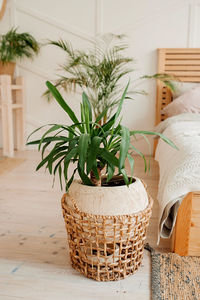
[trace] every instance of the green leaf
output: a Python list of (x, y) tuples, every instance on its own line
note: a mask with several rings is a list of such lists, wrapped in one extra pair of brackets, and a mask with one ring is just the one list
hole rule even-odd
[(86, 132), (86, 133), (90, 133), (90, 128), (89, 113), (87, 105), (84, 109), (85, 118)]
[(50, 129), (45, 132), (40, 140), (40, 142), (38, 146), (38, 150), (40, 150), (41, 146), (41, 144), (42, 144), (45, 137), (47, 135), (50, 133), (59, 129), (63, 126), (60, 125), (53, 125)]
[(134, 164), (135, 162), (132, 156), (128, 153), (127, 154), (127, 158), (128, 158), (131, 170), (131, 174), (130, 183), (131, 185), (132, 182), (134, 170)]
[(74, 148), (73, 148), (68, 152), (66, 153), (65, 158), (64, 164), (68, 165), (67, 166), (67, 170), (68, 169), (69, 163), (73, 157), (77, 154), (78, 150), (78, 147)]
[(127, 158), (127, 154), (130, 146), (130, 136), (129, 129), (127, 127), (123, 126), (121, 126), (122, 131), (121, 138), (120, 148), (119, 161), (119, 170), (120, 170), (124, 167), (126, 156)]
[[(51, 136), (53, 137), (49, 136), (51, 137), (47, 137), (43, 139), (42, 143), (51, 142), (62, 140), (62, 141), (66, 141), (66, 142), (70, 141), (70, 139), (64, 136)], [(27, 143), (27, 145), (31, 145), (40, 144), (41, 140), (42, 139), (33, 141)]]
[(48, 160), (47, 168), (49, 169), (49, 173), (52, 174), (53, 163), (59, 158), (62, 156), (62, 157), (66, 157), (65, 156), (67, 153), (67, 151), (62, 151), (61, 148), (62, 148), (61, 146), (58, 150), (57, 148), (55, 152), (54, 150), (54, 153), (55, 155), (50, 156)]
[[(121, 130), (121, 126), (119, 123), (118, 126), (114, 128), (113, 132), (112, 133), (108, 142), (108, 145), (109, 149), (112, 148), (112, 147), (115, 143), (116, 141), (117, 143), (118, 137), (120, 141), (121, 139), (121, 138), (119, 134), (119, 133)], [(114, 141), (112, 140), (115, 139)]]
[(143, 158), (145, 166), (145, 173), (147, 170), (147, 164), (146, 159), (144, 155), (144, 154), (131, 144), (130, 145), (137, 154), (138, 154)]
[[(48, 81), (47, 80), (46, 85), (47, 87), (50, 91), (54, 97), (55, 99), (58, 103), (68, 115), (72, 121), (76, 124), (80, 123), (79, 122), (75, 114), (62, 97), (61, 95), (55, 86)], [(79, 130), (82, 132), (82, 130), (81, 125), (78, 125)]]
[(121, 99), (119, 103), (119, 105), (117, 111), (115, 115), (115, 119), (114, 123), (116, 123), (116, 121), (119, 116), (121, 112), (123, 103), (125, 99), (126, 95), (129, 85), (130, 81), (129, 81), (124, 91)]
[(61, 147), (57, 149), (54, 149), (39, 163), (36, 169), (37, 172), (44, 164), (48, 162), (48, 163), (52, 163), (50, 162), (52, 161), (54, 156), (59, 153), (60, 154), (64, 155), (68, 152), (64, 151), (63, 153), (63, 150), (66, 150), (66, 147)]
[(113, 165), (108, 164), (108, 169), (107, 182), (109, 182), (112, 178), (114, 174), (115, 168)]
[(95, 136), (91, 141), (91, 145), (89, 147), (88, 151), (87, 168), (87, 174), (89, 174), (89, 173), (94, 165), (94, 164), (96, 161), (96, 156), (101, 143), (102, 139), (101, 137)]
[(66, 157), (62, 157), (59, 161), (54, 168), (53, 174), (55, 175), (57, 170), (59, 166), (65, 158)]
[(97, 162), (95, 161), (92, 167), (92, 170), (97, 180), (99, 180), (99, 175), (97, 167)]
[(176, 90), (174, 85), (172, 81), (166, 80), (163, 81), (166, 86), (173, 92), (177, 91)]
[(88, 108), (89, 116), (89, 121), (92, 122), (92, 110), (91, 105), (88, 99), (88, 97), (84, 91), (82, 94), (82, 99), (84, 107), (87, 107)]
[(81, 170), (79, 163), (78, 165), (78, 172), (82, 181), (85, 185), (93, 186), (93, 184), (89, 178), (82, 169)]
[(36, 172), (37, 171), (44, 165), (46, 164), (44, 163), (47, 163), (49, 159), (52, 154), (51, 153), (48, 155), (43, 159), (42, 160), (38, 165), (36, 168)]
[(67, 180), (68, 175), (67, 177), (68, 169), (69, 165), (72, 159), (73, 158), (77, 155), (78, 151), (78, 147), (74, 148), (70, 149), (72, 150), (69, 149), (69, 151), (67, 155), (65, 156), (64, 165), (64, 176), (66, 180)]
[(60, 183), (61, 191), (63, 189), (62, 182), (62, 168), (60, 164), (59, 166), (59, 175)]
[(88, 146), (90, 139), (90, 135), (88, 134), (81, 134), (79, 140), (78, 150), (79, 154), (79, 165), (81, 170), (84, 171), (85, 167), (86, 160), (87, 154)]
[(83, 125), (83, 128), (82, 133), (87, 133), (87, 129), (86, 125), (85, 118), (84, 108), (82, 103), (80, 103), (81, 117), (81, 121)]
[(107, 123), (105, 123), (102, 127), (104, 131), (104, 132), (108, 131), (113, 125), (115, 121), (115, 118), (116, 114), (114, 114)]
[(100, 151), (100, 156), (108, 162), (108, 163), (118, 167), (119, 165), (119, 160), (110, 152), (106, 149), (105, 148)]
[(108, 108), (106, 108), (102, 111), (103, 112), (99, 114), (95, 121), (95, 123), (97, 123), (107, 114)]
[(83, 95), (83, 101), (82, 99), (83, 103), (81, 108), (81, 112), (82, 118), (84, 121), (82, 121), (84, 126), (85, 130), (84, 132), (86, 133), (90, 133), (90, 120), (89, 109), (87, 103), (85, 99), (84, 94)]
[(77, 168), (75, 168), (71, 177), (69, 180), (66, 184), (66, 192), (68, 192), (69, 188), (72, 183), (74, 179), (74, 176), (77, 170)]
[[(30, 136), (27, 137), (27, 142), (31, 136), (38, 131), (43, 128), (47, 126), (51, 125), (53, 124), (48, 124), (46, 125), (40, 126), (40, 127), (36, 129), (32, 132), (30, 132), (32, 133), (28, 135)], [(28, 145), (28, 144), (27, 143), (27, 145)]]
[(143, 131), (135, 130), (137, 131), (132, 131), (131, 130), (130, 135), (141, 134), (152, 135), (160, 137), (161, 139), (172, 147), (178, 150), (179, 150), (178, 148), (172, 141), (162, 134), (157, 132), (149, 131)]
[(125, 184), (128, 186), (129, 186), (129, 180), (127, 175), (125, 169), (121, 169), (120, 171), (123, 176)]
[(150, 169), (151, 155), (151, 145), (148, 139), (144, 134), (140, 134), (144, 139), (148, 145), (149, 151), (148, 166), (148, 170), (150, 173)]
[(43, 160), (44, 158), (44, 154), (45, 150), (50, 144), (50, 142), (48, 142), (42, 147), (42, 151), (41, 156)]

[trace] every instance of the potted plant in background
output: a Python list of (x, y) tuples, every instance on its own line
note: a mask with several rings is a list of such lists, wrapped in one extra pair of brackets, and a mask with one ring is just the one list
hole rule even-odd
[[(99, 122), (101, 124), (105, 123), (113, 111), (119, 104), (119, 95), (122, 91), (123, 82), (134, 70), (134, 59), (126, 55), (127, 45), (124, 41), (125, 36), (108, 33), (99, 38), (94, 40), (94, 44), (92, 48), (83, 51), (74, 49), (70, 43), (62, 40), (54, 41), (49, 41), (48, 44), (55, 46), (65, 52), (67, 57), (66, 62), (60, 66), (62, 73), (57, 80), (54, 81), (54, 84), (60, 92), (62, 91), (69, 93), (76, 90), (77, 85), (87, 94), (94, 113), (95, 117), (101, 115), (106, 108), (107, 112)], [(135, 94), (146, 94), (146, 92), (137, 88), (142, 82), (143, 79), (159, 79), (172, 89), (174, 88), (169, 80), (173, 78), (167, 74), (155, 74), (150, 76), (143, 76), (131, 82), (129, 90), (126, 96), (126, 99), (133, 99)], [(48, 89), (44, 94), (48, 100), (52, 99), (52, 95)]]
[(13, 76), (15, 69), (17, 59), (21, 59), (25, 57), (29, 58), (33, 58), (34, 55), (38, 54), (39, 50), (39, 44), (31, 34), (25, 32), (23, 33), (19, 33), (17, 32), (17, 28), (12, 28), (12, 29), (7, 32), (7, 33), (0, 36), (0, 74), (7, 74), (11, 76)]
[[(38, 166), (37, 171), (44, 165), (53, 176), (58, 172), (61, 186), (65, 184), (67, 193), (62, 197), (62, 206), (68, 234), (70, 254), (73, 267), (80, 271), (87, 277), (104, 281), (121, 279), (135, 272), (141, 264), (146, 230), (151, 213), (152, 201), (140, 179), (133, 177), (134, 159), (132, 155), (132, 151), (140, 155), (144, 160), (145, 170), (147, 170), (146, 158), (130, 141), (130, 136), (143, 135), (157, 135), (174, 148), (173, 143), (160, 133), (148, 131), (131, 131), (121, 124), (120, 117), (122, 106), (127, 94), (129, 83), (118, 101), (117, 111), (107, 118), (109, 105), (96, 117), (86, 93), (82, 93), (81, 114), (81, 121), (75, 114), (63, 98), (55, 86), (47, 81), (47, 87), (52, 95), (72, 121), (72, 125), (50, 124), (50, 128), (43, 135), (40, 140), (31, 141), (27, 144), (38, 144), (38, 149), (42, 151), (42, 159)], [(131, 171), (130, 177), (126, 172), (125, 163), (127, 158), (130, 165)], [(75, 168), (69, 177), (69, 169), (72, 162)], [(45, 152), (48, 146), (54, 144), (50, 151), (45, 157)], [(77, 172), (82, 180), (73, 179)], [(105, 124), (99, 124), (103, 118)]]

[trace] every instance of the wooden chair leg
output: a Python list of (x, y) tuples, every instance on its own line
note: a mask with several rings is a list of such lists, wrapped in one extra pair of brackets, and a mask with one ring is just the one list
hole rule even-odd
[(11, 80), (10, 76), (5, 75), (1, 75), (1, 101), (2, 107), (1, 111), (2, 115), (2, 129), (3, 149), (3, 154), (4, 156), (13, 157), (14, 155), (14, 151), (13, 130), (13, 121), (12, 102), (11, 81)]
[(21, 151), (24, 150), (25, 146), (25, 124), (24, 105), (24, 81), (22, 77), (17, 77), (16, 80), (16, 85), (20, 85), (22, 88), (18, 90), (16, 90), (16, 103), (21, 105), (21, 108), (17, 109), (16, 112), (16, 149)]

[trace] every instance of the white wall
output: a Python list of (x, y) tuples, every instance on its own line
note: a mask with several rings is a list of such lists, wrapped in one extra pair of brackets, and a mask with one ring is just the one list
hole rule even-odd
[[(135, 72), (132, 79), (143, 74), (152, 74), (156, 72), (156, 49), (164, 47), (200, 47), (200, 1), (190, 0), (108, 0), (19, 0), (8, 0), (8, 5), (6, 13), (0, 24), (0, 33), (5, 32), (12, 26), (18, 26), (20, 31), (28, 31), (41, 41), (48, 39), (57, 39), (62, 38), (71, 41), (74, 46), (80, 48), (90, 47), (92, 37), (105, 32), (124, 33), (128, 35), (130, 44), (129, 55), (136, 58)], [(18, 64), (18, 73), (26, 78), (26, 106), (27, 134), (41, 124), (56, 122), (64, 123), (69, 121), (66, 116), (54, 102), (48, 103), (41, 96), (45, 89), (45, 81), (56, 78), (56, 74), (59, 63), (63, 62), (64, 56), (60, 50), (50, 46), (42, 47), (40, 55), (33, 61), (23, 61)], [(136, 100), (127, 102), (124, 107), (124, 123), (131, 129), (153, 129), (155, 114), (155, 83), (150, 81), (145, 83), (140, 87), (149, 92), (148, 96), (137, 96)], [(76, 95), (67, 95), (68, 101), (75, 111), (79, 111), (80, 94)], [(141, 148), (147, 153), (146, 149), (141, 143)]]

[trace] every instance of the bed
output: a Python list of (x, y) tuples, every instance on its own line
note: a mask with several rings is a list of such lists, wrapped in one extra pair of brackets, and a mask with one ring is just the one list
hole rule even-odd
[[(191, 191), (185, 189), (186, 194), (183, 192), (184, 196), (176, 203), (174, 220), (176, 226), (172, 226), (173, 230), (172, 239), (172, 251), (180, 255), (185, 255), (200, 256), (200, 186), (196, 185), (196, 189), (194, 185)], [(180, 81), (187, 82), (200, 82), (200, 48), (163, 48), (158, 50), (158, 73), (165, 73), (172, 74), (178, 77)], [(160, 126), (169, 121), (165, 121), (167, 117), (163, 110), (167, 105), (173, 101), (172, 93), (162, 82), (158, 81), (157, 86), (156, 115), (156, 125)], [(199, 126), (194, 124), (199, 120), (191, 120), (189, 115), (185, 117), (175, 125), (176, 131), (181, 130), (181, 126), (192, 130), (192, 126)], [(156, 141), (154, 149), (156, 158), (161, 165), (162, 154), (162, 141), (158, 141), (158, 146)], [(174, 150), (169, 149), (168, 160)], [(161, 166), (161, 172), (165, 171), (163, 166)], [(200, 174), (200, 167), (197, 171), (197, 175)], [(182, 136), (182, 142), (184, 142), (185, 136)], [(170, 136), (170, 127), (167, 132)], [(195, 117), (200, 119), (200, 115)], [(192, 141), (197, 140), (194, 137)], [(164, 134), (167, 131), (163, 130)], [(177, 140), (178, 144), (179, 140)], [(171, 166), (173, 166), (172, 162)]]

